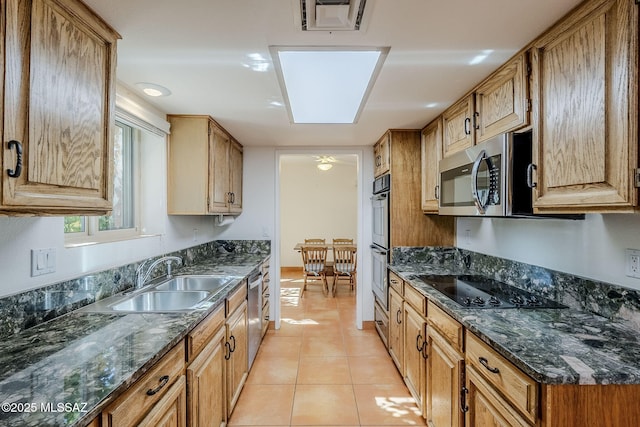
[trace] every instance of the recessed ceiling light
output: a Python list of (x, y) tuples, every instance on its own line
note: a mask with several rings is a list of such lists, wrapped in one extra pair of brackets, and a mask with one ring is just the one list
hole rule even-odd
[(426, 108), (434, 108), (438, 106), (438, 104), (436, 103), (430, 103), (425, 105)]
[(494, 50), (484, 50), (479, 54), (474, 57), (469, 63), (469, 65), (476, 65), (484, 61), (493, 51)]
[(293, 123), (355, 123), (358, 118), (389, 51), (390, 47), (301, 47), (271, 46), (270, 49), (287, 108)]
[(140, 82), (135, 85), (140, 88), (145, 94), (152, 97), (156, 97), (167, 96), (171, 95), (171, 91), (165, 87), (156, 84), (145, 82)]

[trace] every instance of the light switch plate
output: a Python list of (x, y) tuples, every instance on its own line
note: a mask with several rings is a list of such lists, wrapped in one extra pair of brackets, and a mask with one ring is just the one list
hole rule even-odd
[(31, 276), (33, 277), (56, 272), (56, 253), (55, 248), (49, 248), (45, 249), (31, 249)]

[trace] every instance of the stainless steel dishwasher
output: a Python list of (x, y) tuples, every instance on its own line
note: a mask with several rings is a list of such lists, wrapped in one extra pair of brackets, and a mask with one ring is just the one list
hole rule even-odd
[(261, 341), (262, 335), (262, 317), (261, 313), (262, 307), (262, 275), (260, 270), (256, 270), (249, 275), (248, 294), (248, 367), (251, 368)]

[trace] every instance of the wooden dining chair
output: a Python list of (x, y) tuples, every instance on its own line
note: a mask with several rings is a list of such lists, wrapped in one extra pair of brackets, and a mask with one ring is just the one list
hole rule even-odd
[(322, 285), (323, 293), (326, 297), (328, 293), (328, 285), (326, 277), (326, 261), (328, 249), (326, 246), (313, 244), (301, 246), (301, 250), (303, 265), (304, 284), (301, 293), (301, 299), (304, 295), (308, 281), (320, 281)]
[(354, 240), (353, 239), (345, 238), (334, 238), (333, 241), (333, 245), (352, 245), (354, 244)]
[(355, 246), (338, 244), (333, 246), (333, 257), (334, 261), (333, 268), (333, 278), (332, 293), (335, 298), (337, 290), (337, 285), (340, 279), (348, 279), (352, 292), (354, 289), (357, 266), (357, 250)]
[(326, 240), (325, 239), (317, 238), (312, 238), (308, 239), (304, 239), (304, 243), (307, 244), (317, 244), (322, 245), (326, 244)]

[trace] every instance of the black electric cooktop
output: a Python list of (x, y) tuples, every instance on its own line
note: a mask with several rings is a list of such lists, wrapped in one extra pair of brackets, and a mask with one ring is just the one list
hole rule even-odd
[(472, 308), (566, 308), (566, 306), (544, 297), (538, 296), (505, 283), (477, 275), (421, 275), (417, 277), (423, 281), (462, 306)]

